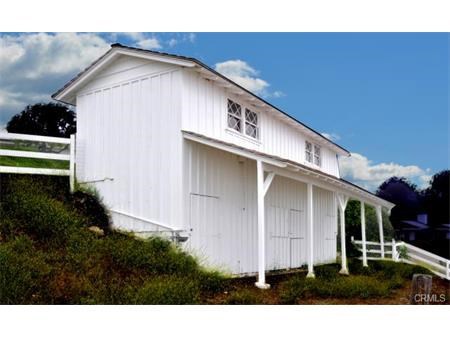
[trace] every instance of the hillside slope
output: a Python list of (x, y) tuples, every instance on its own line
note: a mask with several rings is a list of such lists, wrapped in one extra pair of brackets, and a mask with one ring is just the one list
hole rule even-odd
[[(128, 235), (109, 230), (107, 216), (95, 197), (90, 194), (79, 192), (72, 195), (68, 191), (68, 180), (63, 178), (1, 175), (0, 183), (0, 303), (5, 304), (196, 304), (213, 292), (217, 292), (223, 287), (224, 279), (219, 273), (203, 269), (193, 257), (183, 252), (169, 241), (159, 238), (144, 241)], [(104, 234), (88, 230), (92, 226), (103, 228)]]

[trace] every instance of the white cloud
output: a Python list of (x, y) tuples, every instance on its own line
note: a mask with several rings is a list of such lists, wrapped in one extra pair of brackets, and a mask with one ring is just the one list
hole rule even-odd
[(145, 34), (141, 32), (119, 32), (121, 33), (116, 33), (127, 38), (134, 41), (144, 40), (145, 38)]
[(172, 33), (170, 38), (171, 39), (167, 39), (162, 42), (163, 45), (167, 45), (170, 49), (171, 48), (182, 43), (191, 43), (191, 44), (195, 43), (196, 39), (196, 34), (194, 33)]
[(281, 97), (286, 95), (280, 91), (276, 91), (271, 94), (268, 90), (270, 84), (264, 80), (259, 77), (259, 72), (249, 65), (247, 62), (238, 59), (236, 60), (230, 60), (215, 64), (215, 70), (224, 75), (243, 87), (256, 94), (265, 97)]
[(178, 42), (178, 40), (174, 38), (172, 38), (166, 43), (170, 46), (168, 47), (174, 47)]
[(276, 92), (275, 90), (272, 94), (273, 97), (278, 98), (284, 97), (287, 95), (283, 92), (278, 90)]
[(196, 34), (194, 33), (189, 33), (186, 35), (186, 39), (191, 43), (194, 43), (196, 39)]
[(339, 135), (335, 133), (328, 133), (325, 132), (321, 133), (321, 135), (334, 142), (339, 140), (341, 139), (340, 135)]
[(356, 153), (352, 153), (350, 157), (346, 157), (340, 158), (340, 173), (342, 177), (359, 185), (369, 190), (373, 191), (383, 182), (387, 179), (393, 176), (404, 177), (417, 184), (420, 188), (427, 187), (430, 176), (430, 169), (423, 169), (415, 165), (408, 165), (406, 166), (391, 162), (392, 163), (383, 163), (373, 164), (373, 162), (363, 155)]
[(154, 37), (146, 39), (142, 40), (141, 40), (136, 43), (137, 46), (144, 49), (161, 49), (162, 47), (158, 39)]
[(44, 74), (63, 74), (79, 70), (84, 67), (102, 54), (109, 48), (109, 44), (99, 36), (95, 34), (85, 33), (81, 34), (71, 33), (59, 33), (55, 34), (41, 33), (33, 34), (7, 35), (0, 36), (0, 54), (1, 56), (0, 69), (2, 76), (8, 76), (11, 72), (17, 77), (23, 77), (29, 79), (35, 79), (40, 77)]
[(32, 33), (30, 34), (8, 34), (0, 35), (0, 75), (2, 85), (0, 89), (0, 125), (6, 123), (12, 114), (20, 112), (27, 104), (51, 100), (50, 94), (60, 87), (68, 80), (91, 63), (109, 49), (109, 42), (97, 34), (89, 33), (59, 33), (55, 34), (43, 33)]

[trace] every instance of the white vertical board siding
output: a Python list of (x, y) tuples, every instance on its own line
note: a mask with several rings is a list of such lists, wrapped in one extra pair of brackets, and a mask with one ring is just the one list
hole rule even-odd
[[(185, 165), (184, 196), (186, 222), (189, 226), (189, 240), (184, 245), (206, 264), (236, 274), (253, 273), (257, 271), (257, 207), (256, 184), (256, 162), (203, 145), (185, 140)], [(307, 263), (306, 194), (306, 184), (279, 176), (275, 176), (266, 196), (266, 252), (267, 270), (295, 268)], [(333, 193), (316, 188), (314, 189), (315, 221), (314, 226), (317, 233), (315, 263), (333, 261), (336, 257), (336, 241), (325, 241), (321, 236), (335, 230), (336, 223), (331, 211)]]
[[(201, 134), (251, 149), (288, 159), (302, 164), (311, 165), (305, 161), (305, 138), (303, 134), (290, 125), (271, 114), (263, 112), (232, 94), (227, 93), (226, 89), (218, 86), (213, 82), (203, 78), (197, 73), (184, 69), (183, 74), (183, 104), (182, 129)], [(227, 98), (250, 108), (257, 113), (260, 124), (260, 140), (256, 140), (238, 133), (227, 128)], [(333, 151), (322, 146), (322, 167), (313, 167), (338, 177), (339, 173), (336, 155)]]
[(314, 231), (314, 264), (321, 264), (335, 262), (337, 249), (336, 243), (337, 229), (337, 207), (335, 203), (335, 197), (333, 192), (316, 187), (313, 187), (313, 197), (314, 213), (313, 217)]
[(185, 145), (186, 158), (185, 167), (187, 172), (185, 186), (185, 201), (187, 205), (186, 221), (189, 225), (189, 239), (186, 244), (186, 248), (190, 250), (207, 265), (213, 266), (232, 273), (242, 273), (255, 272), (257, 268), (257, 249), (256, 245), (257, 235), (256, 192), (256, 166), (255, 162), (221, 151), (202, 145), (187, 141)]
[[(134, 66), (128, 63), (120, 63), (88, 85), (77, 98), (77, 179), (81, 182), (89, 182), (97, 189), (108, 207), (138, 217), (173, 226), (182, 226), (182, 137), (180, 132), (181, 124), (181, 86), (180, 73), (179, 69), (162, 70), (166, 65), (139, 62)], [(154, 225), (112, 212), (113, 222), (116, 227), (139, 232), (165, 230)], [(140, 69), (139, 74), (148, 73), (149, 75), (136, 77), (136, 69)], [(125, 66), (130, 68), (128, 72)]]

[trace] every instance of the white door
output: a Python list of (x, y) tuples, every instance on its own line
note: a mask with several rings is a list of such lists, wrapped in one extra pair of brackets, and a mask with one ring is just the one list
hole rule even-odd
[(224, 255), (222, 254), (223, 248), (220, 220), (217, 216), (219, 215), (219, 197), (196, 194), (190, 194), (190, 226), (191, 230), (189, 242), (190, 249), (194, 249), (196, 255), (204, 262), (208, 265), (219, 266), (223, 264), (223, 259)]
[(271, 206), (267, 209), (267, 218), (266, 222), (268, 230), (267, 257), (267, 265), (268, 269), (274, 270), (296, 268), (306, 263), (307, 259), (306, 234), (306, 225), (304, 212), (300, 210)]
[(295, 268), (299, 267), (305, 263), (307, 258), (306, 235), (306, 223), (304, 219), (304, 212), (300, 210), (290, 209), (289, 214), (289, 222), (290, 254), (290, 268)]
[(268, 237), (266, 248), (267, 256), (267, 267), (271, 270), (288, 269), (290, 266), (290, 254), (289, 221), (289, 212), (287, 209), (275, 206), (269, 206), (267, 209), (266, 222)]

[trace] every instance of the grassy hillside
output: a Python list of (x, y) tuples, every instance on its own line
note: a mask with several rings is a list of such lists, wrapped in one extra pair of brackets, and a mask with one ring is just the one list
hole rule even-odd
[(22, 158), (13, 157), (5, 156), (0, 156), (0, 166), (26, 167), (31, 168), (37, 168), (60, 169), (69, 169), (69, 161), (50, 160), (44, 159)]
[[(223, 278), (220, 274), (202, 269), (193, 257), (181, 251), (167, 240), (156, 238), (146, 241), (108, 230), (106, 216), (94, 197), (84, 193), (68, 194), (67, 178), (60, 178), (2, 175), (0, 183), (1, 194), (0, 217), (0, 303), (5, 304), (196, 304), (209, 293), (219, 291), (223, 286)], [(101, 236), (89, 230), (90, 225), (105, 229), (105, 235)]]
[[(28, 167), (35, 168), (62, 169), (69, 169), (69, 161), (52, 160), (44, 159), (24, 158), (20, 157), (0, 156), (0, 166)], [(29, 142), (25, 145), (24, 142), (16, 142), (13, 144), (4, 144), (0, 142), (0, 149), (10, 150), (27, 151), (35, 151), (39, 152), (41, 151), (36, 144)]]
[[(428, 273), (424, 268), (390, 262), (370, 262), (369, 269), (362, 269), (360, 261), (349, 259), (350, 276), (339, 275), (339, 264), (331, 264), (315, 268), (317, 279), (306, 279), (306, 272), (301, 270), (294, 273), (268, 277), (268, 282), (273, 286), (268, 290), (260, 290), (254, 287), (255, 277), (229, 279), (218, 272), (206, 270), (199, 265), (196, 259), (165, 239), (157, 238), (143, 240), (110, 230), (108, 216), (94, 195), (79, 191), (70, 195), (67, 178), (23, 175), (0, 175), (0, 304), (266, 304), (391, 303), (408, 303), (411, 277), (414, 273)], [(433, 278), (434, 292), (441, 293), (450, 290), (448, 282)], [(92, 225), (104, 230), (104, 234), (92, 231)]]

